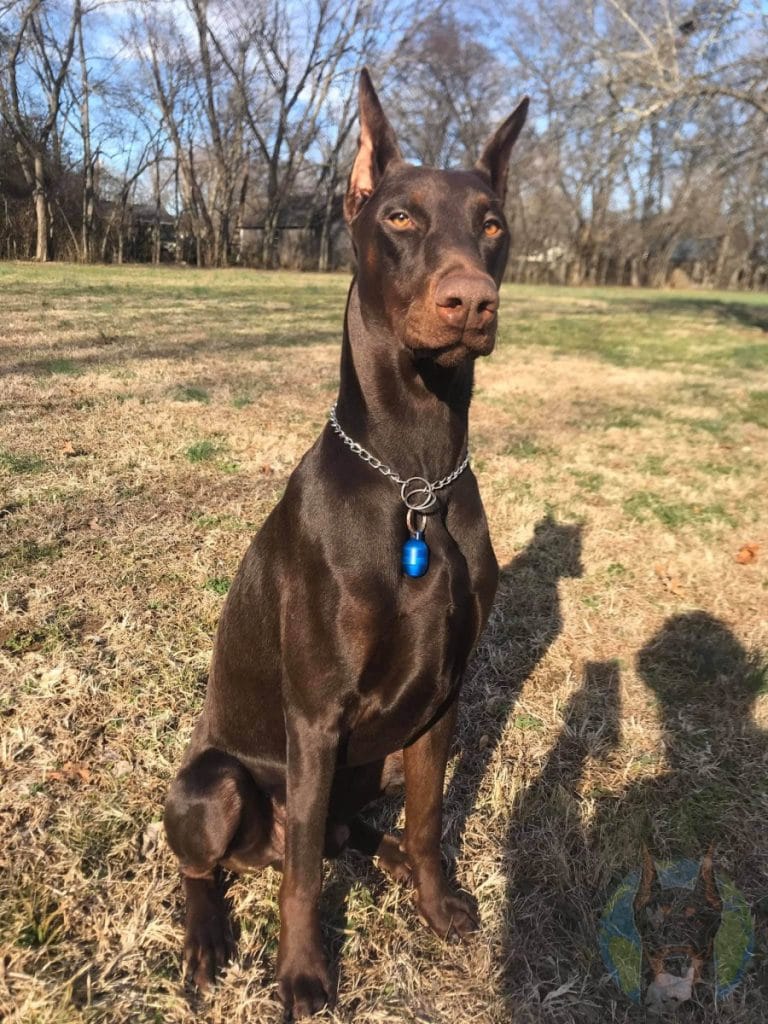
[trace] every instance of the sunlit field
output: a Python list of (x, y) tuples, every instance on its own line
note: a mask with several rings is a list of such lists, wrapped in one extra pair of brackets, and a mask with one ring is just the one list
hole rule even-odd
[[(751, 970), (731, 997), (716, 1004), (706, 980), (676, 1019), (757, 1023), (768, 1016), (768, 295), (503, 287), (498, 350), (478, 367), (469, 439), (502, 575), (493, 617), (468, 672), (459, 734), (447, 784), (444, 850), (458, 883), (475, 896), (484, 930), (467, 947), (443, 945), (419, 923), (410, 895), (354, 853), (327, 864), (322, 919), (340, 990), (334, 1021), (429, 1024), (644, 1021), (609, 977), (598, 949), (599, 914), (617, 883), (640, 863), (643, 840), (658, 858), (700, 857), (713, 842), (716, 870), (736, 882), (753, 909), (757, 941)], [(240, 557), (325, 420), (335, 394), (347, 275), (0, 264), (0, 1016), (17, 1024), (216, 1021), (268, 1024), (282, 1019), (274, 988), (279, 876), (275, 872), (234, 880), (228, 891), (239, 930), (238, 953), (212, 997), (197, 997), (181, 981), (182, 903), (177, 869), (159, 825), (164, 797), (201, 706), (215, 622)], [(397, 827), (402, 806), (395, 800), (375, 813)]]

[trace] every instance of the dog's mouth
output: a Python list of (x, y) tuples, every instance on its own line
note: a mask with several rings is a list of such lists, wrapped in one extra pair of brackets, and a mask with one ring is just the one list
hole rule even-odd
[(459, 334), (455, 339), (441, 344), (424, 344), (421, 340), (415, 344), (405, 341), (415, 360), (430, 360), (442, 366), (448, 366), (457, 365), (467, 359), (489, 355), (495, 346), (495, 331), (482, 332), (466, 330)]

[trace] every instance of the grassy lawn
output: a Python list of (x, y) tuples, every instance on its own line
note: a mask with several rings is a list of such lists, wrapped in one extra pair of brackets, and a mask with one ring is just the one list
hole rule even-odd
[[(328, 865), (323, 915), (341, 983), (337, 1021), (446, 1023), (643, 1021), (606, 974), (597, 945), (598, 916), (615, 885), (640, 862), (643, 838), (659, 858), (698, 857), (714, 842), (716, 871), (735, 880), (754, 910), (757, 944), (752, 969), (734, 995), (715, 1009), (707, 985), (680, 1019), (753, 1023), (768, 1018), (768, 347), (768, 295), (547, 289), (504, 286), (500, 345), (478, 371), (470, 441), (503, 576), (492, 620), (468, 673), (461, 729), (448, 785), (445, 847), (459, 882), (477, 897), (484, 931), (468, 948), (445, 947), (420, 926), (409, 896), (354, 854)], [(179, 981), (182, 911), (177, 871), (158, 824), (164, 797), (200, 708), (215, 623), (238, 560), (322, 424), (335, 393), (346, 276), (0, 264), (0, 872), (0, 1016), (19, 1023), (221, 1021), (266, 1024), (280, 1019), (273, 986), (279, 876), (269, 870), (229, 889), (240, 931), (238, 956), (211, 999), (192, 997)]]

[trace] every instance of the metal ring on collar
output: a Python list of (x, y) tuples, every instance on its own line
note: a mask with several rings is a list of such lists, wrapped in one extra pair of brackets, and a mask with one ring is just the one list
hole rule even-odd
[[(409, 508), (406, 518), (407, 527), (410, 533), (414, 534), (419, 533), (423, 533), (426, 525), (427, 519), (426, 515), (413, 509)], [(418, 523), (419, 518), (421, 522), (421, 525), (414, 525), (414, 521)]]
[(433, 485), (425, 478), (416, 476), (409, 478), (403, 482), (400, 493), (402, 500), (408, 509), (417, 512), (424, 512), (431, 509), (436, 500)]

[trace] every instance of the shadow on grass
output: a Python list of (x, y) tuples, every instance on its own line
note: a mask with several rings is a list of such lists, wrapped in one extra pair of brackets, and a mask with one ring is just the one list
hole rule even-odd
[(700, 316), (715, 319), (727, 325), (735, 323), (748, 328), (753, 328), (768, 333), (768, 304), (750, 304), (742, 302), (717, 299), (703, 295), (700, 299), (687, 296), (685, 298), (661, 297), (645, 300), (638, 298), (626, 302), (625, 307), (639, 313), (652, 314), (655, 310), (673, 314), (678, 313), (693, 317)]
[(586, 770), (592, 759), (607, 760), (620, 742), (621, 700), (619, 667), (617, 661), (587, 662), (581, 687), (571, 696), (564, 710), (562, 731), (534, 780), (512, 806), (505, 850), (504, 872), (506, 879), (502, 957), (502, 995), (511, 1012), (516, 1003), (542, 999), (577, 975), (581, 980), (591, 974), (595, 985), (585, 992), (581, 983), (577, 1009), (569, 1005), (570, 1015), (563, 1020), (590, 1022), (603, 1019), (599, 999), (595, 999), (602, 970), (594, 964), (598, 951), (595, 909), (593, 905), (594, 879), (590, 872), (589, 833), (582, 827), (582, 805)]
[(560, 578), (582, 576), (581, 551), (581, 525), (559, 523), (549, 515), (537, 522), (532, 540), (510, 563), (502, 568), (493, 611), (482, 645), (483, 670), (467, 681), (461, 694), (458, 729), (458, 741), (461, 752), (447, 790), (445, 812), (453, 842), (458, 846), (468, 818), (474, 809), (481, 784), (513, 711), (522, 686), (562, 631), (563, 623), (558, 586)]
[[(340, 317), (338, 328), (317, 329), (305, 332), (299, 326), (295, 332), (284, 330), (250, 336), (236, 336), (228, 335), (212, 340), (208, 339), (167, 341), (161, 344), (149, 343), (145, 346), (133, 341), (128, 345), (114, 344), (100, 352), (64, 359), (51, 358), (50, 353), (56, 349), (44, 348), (49, 356), (23, 360), (0, 367), (0, 377), (26, 373), (40, 378), (58, 374), (78, 375), (90, 370), (109, 369), (141, 360), (189, 360), (200, 354), (204, 355), (249, 352), (256, 354), (272, 348), (290, 349), (318, 345), (340, 343), (342, 327)], [(71, 349), (73, 344), (67, 343), (62, 348)]]
[[(503, 993), (511, 1012), (522, 996), (545, 995), (576, 976), (579, 996), (563, 1006), (562, 1020), (582, 1023), (612, 1018), (610, 1006), (623, 997), (607, 981), (598, 952), (598, 921), (608, 894), (628, 871), (639, 866), (644, 842), (658, 859), (699, 858), (714, 843), (716, 868), (731, 876), (756, 911), (758, 930), (766, 939), (765, 866), (768, 861), (768, 836), (764, 824), (768, 787), (768, 734), (754, 723), (755, 700), (768, 684), (765, 658), (747, 652), (724, 622), (703, 611), (672, 616), (636, 655), (637, 672), (659, 704), (664, 754), (660, 773), (617, 792), (614, 784), (602, 791), (598, 781), (603, 773), (613, 778), (630, 763), (643, 764), (644, 751), (621, 751), (614, 765), (610, 761), (620, 745), (621, 700), (618, 663), (588, 663), (581, 688), (567, 703), (562, 731), (536, 778), (512, 808), (507, 845)], [(712, 996), (703, 986), (695, 991), (696, 999), (681, 1008), (686, 1020), (719, 1020)], [(742, 994), (752, 1007), (743, 1020), (766, 1019), (765, 985), (755, 984)], [(643, 1010), (625, 1001), (621, 1020), (644, 1020)]]

